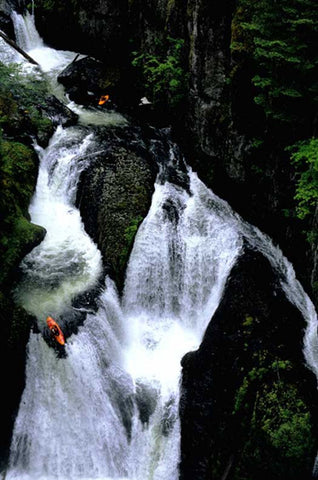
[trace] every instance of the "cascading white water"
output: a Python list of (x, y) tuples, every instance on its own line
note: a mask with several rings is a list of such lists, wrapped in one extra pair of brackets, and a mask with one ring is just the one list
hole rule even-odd
[[(210, 209), (194, 187), (192, 196), (169, 183), (156, 186), (151, 209), (138, 234), (128, 269), (123, 314), (116, 302), (115, 292), (109, 283), (98, 315), (89, 315), (78, 335), (72, 336), (67, 347), (67, 358), (57, 361), (54, 353), (38, 335), (32, 334), (29, 345), (26, 385), (14, 431), (8, 478), (30, 479), (58, 477), (63, 479), (92, 478), (119, 478), (169, 480), (178, 479), (179, 440), (178, 403), (178, 383), (180, 372), (180, 358), (189, 350), (198, 347), (204, 329), (218, 303), (228, 274), (241, 248), (241, 241), (234, 222), (224, 218), (222, 211)], [(37, 270), (49, 278), (63, 252), (58, 245), (56, 251), (37, 266), (29, 272), (30, 278), (21, 286), (23, 304), (45, 309), (34, 290), (32, 275), (37, 276)], [(134, 398), (138, 392), (148, 391), (148, 403), (154, 405), (147, 426), (141, 421)], [(120, 397), (132, 400), (130, 443), (122, 421), (118, 401)], [(48, 180), (47, 173), (40, 174), (37, 191), (33, 205), (45, 205), (45, 197), (53, 198), (46, 190)], [(54, 138), (48, 149), (51, 154), (43, 157), (48, 165), (58, 150), (59, 141)], [(79, 244), (76, 231), (70, 242), (76, 251)], [(48, 296), (53, 303), (57, 298), (49, 291)], [(58, 463), (50, 458), (57, 451)], [(58, 182), (51, 180), (48, 185), (57, 186)], [(26, 302), (24, 291), (30, 285)], [(117, 304), (117, 309), (110, 309), (110, 303)], [(47, 287), (42, 277), (43, 294)], [(50, 169), (52, 177), (59, 168)], [(71, 176), (62, 175), (71, 184)], [(65, 199), (65, 192), (59, 187), (60, 194)], [(145, 254), (153, 263), (145, 262)], [(38, 248), (46, 249), (44, 241)], [(96, 434), (97, 423), (102, 430)], [(50, 213), (43, 208), (45, 217)], [(82, 143), (90, 141), (86, 136)], [(172, 212), (166, 210), (169, 203)]]
[(19, 46), (26, 51), (29, 51), (33, 49), (40, 48), (45, 45), (42, 40), (35, 27), (34, 15), (32, 15), (27, 11), (23, 17), (15, 12), (12, 13), (12, 18), (14, 25), (15, 30), (16, 40)]
[[(206, 198), (200, 193), (200, 183), (190, 182), (191, 195), (172, 183), (156, 184), (150, 211), (138, 231), (128, 267), (124, 293), (123, 304), (128, 342), (124, 351), (125, 367), (137, 384), (147, 386), (153, 390), (157, 403), (147, 430), (136, 429), (132, 442), (135, 457), (139, 458), (139, 463), (133, 466), (132, 479), (176, 480), (178, 476), (179, 447), (180, 435), (178, 415), (180, 361), (184, 354), (199, 347), (205, 329), (219, 303), (227, 277), (242, 247), (242, 239), (239, 235), (236, 223), (224, 216), (222, 210), (211, 209)], [(169, 425), (163, 435), (165, 421)]]
[(174, 392), (180, 369), (180, 358), (188, 351), (198, 347), (205, 329), (219, 303), (225, 282), (242, 246), (242, 239), (238, 233), (237, 222), (223, 215), (223, 210), (210, 209), (208, 199), (201, 192), (199, 183), (193, 175), (190, 184), (191, 195), (167, 181), (164, 185), (156, 184), (151, 208), (147, 217), (139, 229), (128, 268), (123, 301), (125, 314), (128, 318), (127, 328), (131, 337), (133, 351), (129, 353), (128, 369), (135, 377), (156, 378), (169, 390)]
[(93, 134), (89, 135), (77, 128), (64, 129), (59, 127), (51, 140), (46, 150), (38, 149), (41, 162), (35, 195), (30, 206), (30, 211), (32, 222), (44, 226), (47, 232), (44, 241), (29, 254), (25, 258), (21, 266), (24, 275), (24, 279), (17, 293), (17, 298), (27, 311), (35, 316), (40, 320), (44, 321), (47, 315), (59, 315), (71, 302), (76, 295), (95, 285), (101, 273), (102, 267), (100, 253), (85, 231), (81, 221), (79, 212), (74, 206), (75, 195), (78, 178), (86, 163), (83, 157), (93, 143)]
[[(218, 305), (229, 273), (241, 251), (244, 238), (255, 248), (263, 253), (280, 273), (284, 290), (289, 299), (300, 309), (308, 323), (305, 341), (305, 354), (310, 367), (317, 373), (317, 319), (312, 304), (295, 278), (292, 267), (270, 240), (257, 229), (246, 223), (223, 201), (216, 196), (189, 170), (190, 193), (168, 182), (156, 184), (151, 207), (137, 234), (128, 267), (122, 305), (112, 282), (108, 278), (96, 313), (89, 313), (77, 334), (70, 337), (66, 347), (67, 357), (59, 359), (39, 334), (31, 333), (26, 372), (26, 383), (14, 429), (7, 479), (32, 480), (124, 479), (137, 480), (178, 480), (178, 470), (180, 432), (178, 416), (180, 361), (185, 352), (198, 348), (206, 327)], [(74, 296), (95, 284), (101, 272), (100, 254), (85, 232), (78, 213), (73, 204), (79, 175), (94, 148), (94, 137), (79, 127), (64, 130), (59, 128), (45, 151), (40, 151), (41, 163), (36, 193), (30, 208), (33, 221), (45, 226), (48, 232), (45, 240), (22, 263), (25, 276), (17, 294), (24, 306), (38, 318), (40, 324), (47, 314), (59, 315), (70, 305)]]
[(107, 289), (103, 295), (101, 308), (97, 314), (87, 316), (85, 327), (80, 328), (78, 335), (72, 337), (68, 342), (66, 359), (57, 360), (54, 350), (48, 347), (40, 335), (31, 334), (28, 350), (28, 359), (26, 373), (26, 386), (21, 401), (19, 413), (15, 424), (11, 448), (10, 465), (6, 478), (47, 480), (53, 478), (67, 480), (83, 478), (100, 479), (126, 477), (127, 463), (128, 439), (118, 406), (117, 395), (125, 402), (133, 395), (133, 385), (130, 377), (116, 366), (116, 360), (120, 354), (120, 311), (113, 285), (108, 281)]
[(14, 12), (11, 15), (14, 26), (16, 38), (18, 45), (30, 55), (40, 66), (42, 71), (49, 73), (52, 77), (55, 76), (75, 58), (76, 54), (70, 51), (56, 50), (46, 46), (36, 29), (35, 25), (34, 16), (27, 12), (23, 16)]

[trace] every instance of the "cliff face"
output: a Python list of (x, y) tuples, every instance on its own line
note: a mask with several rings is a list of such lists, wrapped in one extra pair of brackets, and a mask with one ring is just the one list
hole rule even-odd
[(66, 2), (59, 0), (50, 1), (40, 0), (36, 4), (36, 22), (38, 30), (48, 43), (58, 48), (79, 51), (103, 59), (108, 63), (120, 65), (125, 61), (127, 25), (127, 0), (108, 1), (100, 0), (92, 2), (88, 0), (73, 0)]
[(279, 278), (262, 255), (246, 249), (233, 269), (226, 286), (223, 298), (207, 330), (199, 351), (188, 353), (183, 359), (182, 396), (180, 406), (182, 433), (181, 478), (185, 480), (215, 478), (229, 478), (237, 480), (243, 478), (276, 479), (310, 479), (316, 452), (317, 435), (316, 378), (304, 365), (302, 347), (303, 320), (297, 309), (287, 301), (279, 285)]

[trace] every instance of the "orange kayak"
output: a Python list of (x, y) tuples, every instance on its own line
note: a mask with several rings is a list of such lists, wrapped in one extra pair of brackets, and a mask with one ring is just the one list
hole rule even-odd
[(98, 105), (104, 105), (109, 99), (109, 95), (104, 95), (102, 96), (101, 96), (99, 100)]
[(61, 329), (57, 323), (53, 318), (49, 317), (46, 318), (47, 325), (50, 330), (52, 335), (57, 342), (61, 345), (65, 345), (65, 341), (64, 336)]

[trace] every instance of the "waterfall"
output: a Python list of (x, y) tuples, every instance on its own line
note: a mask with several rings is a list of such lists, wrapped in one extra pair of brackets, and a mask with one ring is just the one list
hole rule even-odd
[[(180, 451), (180, 429), (178, 413), (180, 370), (180, 360), (185, 353), (198, 348), (206, 328), (219, 304), (229, 274), (241, 252), (245, 240), (264, 254), (280, 275), (282, 286), (288, 298), (299, 308), (307, 322), (304, 349), (307, 362), (318, 376), (317, 317), (312, 304), (295, 277), (292, 266), (266, 235), (244, 221), (198, 179), (195, 173), (188, 169), (189, 190), (158, 177), (149, 213), (139, 228), (130, 257), (122, 300), (118, 295), (114, 283), (107, 277), (98, 300), (98, 311), (84, 311), (86, 319), (67, 340), (65, 357), (57, 358), (55, 351), (46, 344), (41, 333), (30, 332), (26, 370), (26, 382), (13, 432), (7, 480), (116, 480), (177, 480)], [(44, 331), (44, 320), (47, 314), (63, 319), (67, 328), (67, 312), (71, 310), (74, 297), (96, 286), (102, 273), (100, 252), (85, 232), (79, 213), (74, 204), (79, 174), (88, 166), (90, 155), (99, 150), (92, 128), (78, 126), (65, 129), (59, 127), (45, 150), (38, 148), (41, 163), (36, 191), (30, 207), (31, 220), (47, 229), (45, 240), (24, 259), (21, 266), (23, 277), (16, 293), (17, 300), (37, 318), (40, 331)], [(20, 30), (22, 46), (33, 50), (34, 58), (43, 62), (44, 68), (52, 77), (57, 67), (62, 68), (68, 57), (49, 48), (51, 59), (43, 61), (48, 49), (35, 34), (34, 19), (29, 15), (23, 17), (13, 14), (16, 30)], [(105, 113), (105, 124), (114, 118)]]
[(43, 42), (39, 34), (36, 29), (35, 24), (34, 15), (32, 15), (27, 11), (24, 16), (20, 15), (13, 11), (12, 16), (12, 20), (14, 25), (16, 38), (18, 44), (23, 50), (28, 51), (44, 46)]
[(45, 227), (47, 233), (43, 242), (25, 257), (21, 265), (21, 269), (24, 275), (16, 295), (17, 299), (29, 313), (37, 317), (39, 321), (43, 321), (49, 313), (53, 316), (58, 315), (68, 306), (76, 295), (95, 285), (101, 274), (102, 269), (100, 253), (85, 231), (81, 221), (79, 212), (74, 206), (76, 188), (80, 173), (87, 164), (87, 156), (89, 149), (94, 147), (93, 134), (88, 134), (77, 127), (65, 129), (59, 127), (45, 150), (38, 148), (40, 160), (40, 167), (35, 195), (30, 206), (31, 220), (35, 223)]
[(236, 222), (224, 215), (223, 210), (217, 208), (213, 209), (209, 204), (209, 190), (203, 191), (203, 186), (191, 172), (190, 194), (170, 183), (156, 184), (150, 211), (138, 231), (128, 267), (123, 300), (124, 312), (128, 318), (127, 326), (132, 342), (132, 352), (128, 352), (128, 371), (140, 378), (156, 377), (167, 391), (175, 389), (180, 370), (180, 360), (187, 351), (198, 348), (206, 327), (219, 303), (227, 277), (242, 247), (242, 240)]
[[(68, 480), (80, 478), (116, 478), (125, 477), (127, 472), (127, 457), (128, 441), (117, 397), (118, 395), (123, 403), (128, 402), (133, 392), (133, 385), (130, 377), (117, 367), (114, 361), (119, 356), (120, 348), (118, 337), (120, 330), (120, 314), (114, 286), (109, 282), (101, 300), (101, 306), (97, 314), (87, 316), (85, 327), (80, 328), (78, 335), (72, 337), (67, 346), (67, 358), (57, 360), (54, 350), (47, 346), (41, 335), (31, 334), (28, 346), (28, 359), (26, 371), (26, 385), (21, 401), (19, 413), (15, 424), (11, 448), (10, 467), (7, 478), (47, 480), (51, 478), (56, 478)], [(113, 321), (111, 330), (106, 318)]]

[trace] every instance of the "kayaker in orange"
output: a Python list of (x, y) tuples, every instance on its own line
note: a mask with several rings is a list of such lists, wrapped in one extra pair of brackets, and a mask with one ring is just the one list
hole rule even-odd
[(110, 98), (109, 95), (102, 95), (99, 100), (98, 105), (104, 105), (109, 99)]
[(47, 317), (46, 321), (47, 325), (50, 330), (52, 337), (55, 340), (61, 345), (65, 345), (65, 339), (63, 333), (61, 329), (55, 320), (51, 317)]

